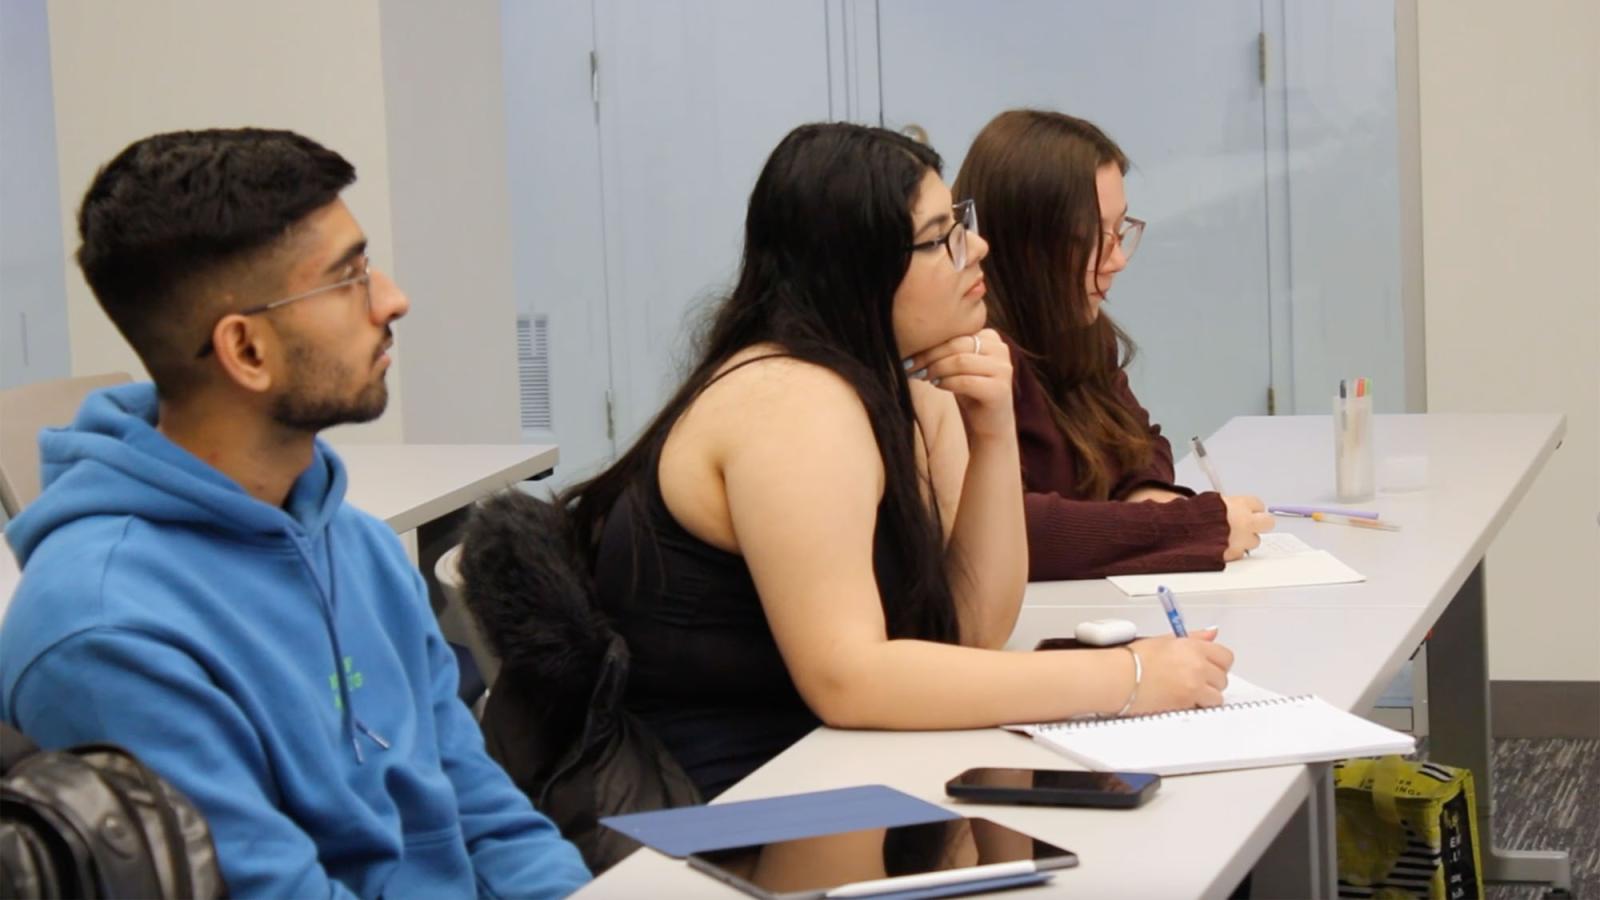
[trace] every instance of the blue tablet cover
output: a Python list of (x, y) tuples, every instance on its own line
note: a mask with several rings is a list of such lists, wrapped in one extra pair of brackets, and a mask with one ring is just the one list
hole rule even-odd
[(602, 818), (599, 822), (667, 855), (682, 858), (694, 853), (864, 829), (926, 823), (960, 818), (959, 813), (882, 785), (868, 785), (731, 803), (686, 807)]

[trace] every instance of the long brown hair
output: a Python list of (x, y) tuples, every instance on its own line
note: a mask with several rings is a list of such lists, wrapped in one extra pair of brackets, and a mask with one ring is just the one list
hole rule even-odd
[(1125, 174), (1130, 164), (1121, 149), (1093, 123), (1059, 113), (1035, 110), (1012, 110), (999, 114), (977, 135), (952, 188), (957, 197), (975, 199), (990, 252), (982, 262), (991, 322), (1018, 348), (1026, 366), (1042, 386), (1054, 423), (1079, 457), (1077, 491), (1094, 499), (1106, 499), (1120, 472), (1144, 467), (1152, 456), (1152, 441), (1135, 412), (1116, 393), (1116, 379), (1137, 351), (1131, 339), (1103, 311), (1091, 324), (1085, 278), (1092, 264), (1098, 270), (1102, 241), (1096, 170), (1111, 163)]

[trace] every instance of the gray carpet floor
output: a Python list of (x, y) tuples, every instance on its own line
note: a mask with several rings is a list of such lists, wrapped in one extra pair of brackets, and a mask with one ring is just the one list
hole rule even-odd
[[(1583, 900), (1600, 900), (1600, 740), (1556, 739), (1500, 739), (1495, 741), (1494, 758), (1496, 781), (1496, 844), (1506, 849), (1565, 850), (1571, 854), (1573, 877), (1573, 897)], [(1487, 900), (1535, 900), (1545, 895), (1537, 886), (1495, 885), (1487, 889)]]

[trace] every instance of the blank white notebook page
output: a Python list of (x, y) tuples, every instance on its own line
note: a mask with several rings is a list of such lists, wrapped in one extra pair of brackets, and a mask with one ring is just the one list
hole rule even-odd
[(1414, 738), (1335, 708), (1314, 695), (1262, 699), (1218, 707), (1127, 718), (1040, 724), (1017, 728), (1038, 741), (1093, 770), (1147, 772), (1170, 775), (1328, 761), (1354, 757), (1414, 752)]
[(1311, 547), (1298, 537), (1288, 533), (1269, 532), (1262, 535), (1262, 543), (1245, 558), (1227, 563), (1223, 571), (1111, 576), (1108, 581), (1129, 596), (1155, 596), (1158, 587), (1164, 585), (1179, 595), (1186, 593), (1259, 589), (1347, 583), (1364, 581), (1365, 577), (1326, 551)]
[(1229, 672), (1228, 683), (1223, 693), (1223, 705), (1234, 705), (1269, 700), (1277, 700), (1282, 699), (1283, 695), (1259, 686), (1237, 674)]

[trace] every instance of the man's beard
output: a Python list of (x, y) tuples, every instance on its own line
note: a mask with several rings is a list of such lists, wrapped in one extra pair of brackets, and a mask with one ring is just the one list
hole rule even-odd
[(388, 397), (386, 384), (381, 375), (368, 383), (353, 398), (336, 395), (337, 386), (356, 381), (347, 366), (327, 360), (319, 360), (305, 345), (296, 341), (288, 347), (288, 367), (294, 374), (289, 388), (275, 399), (272, 409), (273, 420), (282, 427), (313, 433), (341, 424), (369, 422), (379, 417), (385, 410)]

